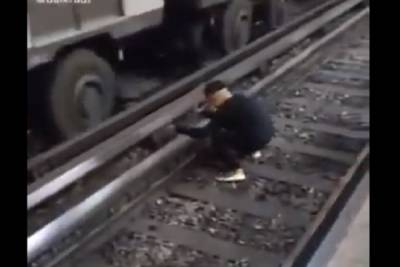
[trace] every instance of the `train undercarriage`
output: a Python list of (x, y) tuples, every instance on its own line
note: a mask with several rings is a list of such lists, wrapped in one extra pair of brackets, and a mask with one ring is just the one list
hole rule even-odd
[[(169, 46), (180, 52), (179, 56), (189, 58), (198, 64), (211, 50), (222, 56), (233, 52), (243, 47), (254, 39), (281, 26), (286, 20), (286, 2), (282, 0), (224, 0), (183, 2), (179, 0), (165, 1), (162, 23), (123, 37), (117, 39), (108, 34), (99, 34), (62, 47), (54, 54), (54, 58), (50, 61), (28, 70), (28, 155), (34, 154), (50, 145), (69, 139), (99, 124), (117, 112), (119, 96), (118, 92), (119, 86), (117, 76), (121, 65), (133, 60), (131, 54), (163, 54)], [(169, 63), (174, 67), (174, 59)], [(37, 141), (39, 135), (41, 140)]]

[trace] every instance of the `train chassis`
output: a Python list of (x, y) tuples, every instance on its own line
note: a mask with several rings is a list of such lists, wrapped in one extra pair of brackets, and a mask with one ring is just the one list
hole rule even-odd
[[(59, 141), (71, 138), (89, 128), (93, 127), (112, 115), (115, 103), (117, 83), (114, 67), (121, 58), (122, 49), (117, 42), (106, 36), (98, 36), (90, 40), (86, 40), (63, 49), (51, 63), (38, 69), (28, 72), (28, 76), (35, 76), (29, 81), (30, 86), (43, 87), (37, 90), (28, 90), (29, 118), (33, 118), (28, 127), (37, 128)], [(199, 58), (204, 52), (203, 47), (209, 44), (216, 46), (226, 54), (230, 53), (246, 45), (252, 37), (252, 27), (255, 17), (264, 21), (266, 31), (273, 30), (285, 22), (285, 0), (245, 0), (215, 1), (224, 2), (204, 9), (191, 7), (183, 7), (181, 1), (165, 1), (170, 4), (165, 6), (165, 16), (163, 26), (173, 31), (181, 31), (181, 25), (188, 25), (184, 31), (186, 44)], [(204, 36), (212, 37), (207, 40)], [(45, 123), (42, 118), (46, 118)]]

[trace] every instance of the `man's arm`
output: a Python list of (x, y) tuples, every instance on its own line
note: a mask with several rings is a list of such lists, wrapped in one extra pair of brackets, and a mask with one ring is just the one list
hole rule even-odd
[(199, 139), (204, 138), (210, 135), (213, 130), (216, 126), (214, 122), (212, 121), (211, 121), (204, 126), (200, 127), (190, 127), (178, 126), (177, 125), (176, 130), (178, 133), (187, 135), (192, 138)]
[(199, 112), (200, 115), (206, 118), (213, 119), (215, 116), (216, 110), (208, 106), (204, 106)]
[(200, 112), (200, 115), (206, 118), (213, 119), (215, 116), (215, 112), (210, 110), (204, 110)]

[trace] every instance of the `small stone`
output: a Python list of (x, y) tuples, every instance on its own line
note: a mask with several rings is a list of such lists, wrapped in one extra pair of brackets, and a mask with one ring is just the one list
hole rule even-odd
[(238, 240), (238, 244), (242, 245), (246, 244), (246, 242), (240, 239)]
[(270, 230), (277, 230), (278, 226), (278, 220), (277, 218), (273, 218), (271, 221)]
[(266, 195), (264, 194), (258, 194), (255, 196), (255, 200), (258, 201), (262, 201), (266, 200)]
[(122, 256), (123, 256), (127, 253), (126, 250), (121, 249), (121, 250), (118, 251), (118, 254)]
[(264, 229), (264, 226), (262, 224), (258, 223), (257, 223), (252, 227), (256, 230), (260, 230)]
[(195, 179), (191, 176), (187, 176), (183, 178), (185, 179), (183, 180), (188, 181), (192, 181)]
[(292, 206), (295, 207), (299, 207), (303, 206), (306, 202), (305, 199), (293, 196), (291, 196), (290, 201)]
[(304, 133), (299, 134), (299, 138), (304, 139), (309, 139), (310, 138), (310, 134), (306, 132), (302, 132)]
[(289, 239), (287, 239), (286, 242), (288, 244), (294, 244), (295, 243), (295, 239), (291, 238)]
[(163, 200), (160, 198), (156, 200), (156, 204), (158, 205), (162, 205), (163, 204)]
[(269, 249), (271, 249), (273, 247), (271, 242), (265, 242), (264, 245)]
[(208, 230), (210, 234), (215, 234), (217, 232), (215, 228), (209, 228)]
[(195, 224), (193, 220), (191, 219), (186, 219), (188, 220), (184, 221), (184, 224), (187, 226), (195, 226)]
[(230, 266), (233, 266), (235, 264), (235, 260), (230, 259), (227, 261)]
[(257, 83), (259, 80), (259, 78), (255, 76), (254, 75), (251, 79), (252, 84), (253, 83)]
[(243, 260), (242, 258), (239, 262), (239, 266), (242, 267), (248, 267), (249, 265), (249, 260), (245, 258)]

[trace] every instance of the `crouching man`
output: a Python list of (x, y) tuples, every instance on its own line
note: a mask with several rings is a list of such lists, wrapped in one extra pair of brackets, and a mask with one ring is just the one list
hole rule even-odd
[(211, 137), (212, 145), (212, 149), (220, 156), (218, 157), (224, 164), (224, 171), (228, 174), (221, 177), (217, 177), (216, 180), (224, 182), (232, 182), (241, 181), (246, 179), (244, 172), (240, 165), (241, 160), (247, 156), (256, 154), (270, 142), (274, 134), (273, 124), (269, 114), (265, 110), (255, 99), (241, 95), (231, 93), (225, 84), (220, 81), (213, 81), (206, 85), (204, 92), (206, 97), (207, 105), (207, 109), (201, 113), (210, 119), (209, 123), (202, 127), (195, 127), (177, 126), (176, 129), (178, 133), (187, 135), (197, 139)]

